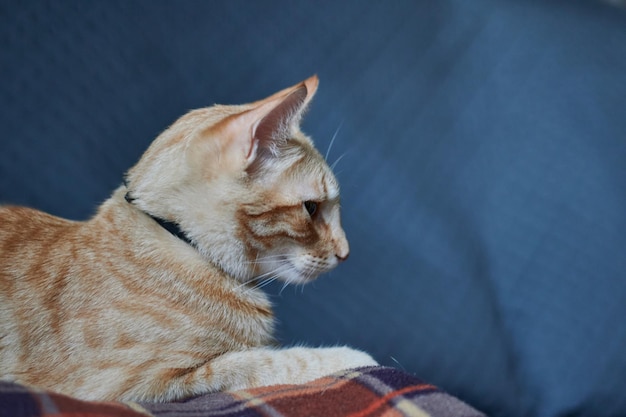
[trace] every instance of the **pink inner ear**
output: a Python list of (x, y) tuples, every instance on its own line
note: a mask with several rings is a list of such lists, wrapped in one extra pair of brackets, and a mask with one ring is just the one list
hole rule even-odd
[(292, 133), (293, 126), (299, 122), (304, 108), (303, 108), (307, 95), (307, 89), (305, 85), (302, 85), (286, 97), (261, 120), (254, 132), (254, 140), (259, 142), (260, 146), (271, 150), (284, 141), (286, 141)]

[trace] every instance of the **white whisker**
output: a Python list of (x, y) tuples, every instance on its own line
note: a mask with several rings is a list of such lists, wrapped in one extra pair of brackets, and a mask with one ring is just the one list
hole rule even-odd
[(260, 280), (271, 279), (273, 274), (274, 275), (276, 274), (275, 273), (280, 267), (268, 272), (257, 276), (255, 276), (243, 282), (234, 289), (240, 289), (240, 288), (248, 285), (252, 282)]
[(278, 258), (277, 260), (269, 260), (255, 261), (245, 262), (246, 264), (253, 265), (257, 265), (270, 264), (279, 262)]
[(286, 287), (290, 284), (290, 280), (288, 280), (284, 282), (279, 292), (279, 295), (282, 295), (282, 293)]
[[(265, 287), (278, 279), (292, 268), (288, 260), (283, 256), (281, 258), (277, 267), (269, 271), (254, 277), (250, 279), (236, 287), (237, 290), (243, 287), (249, 287), (244, 290), (244, 293), (253, 290)], [(249, 284), (254, 282), (254, 284), (252, 285)]]
[(326, 153), (324, 159), (327, 161), (331, 150), (338, 133), (340, 130), (343, 124), (343, 121), (341, 121), (338, 127), (333, 135)]
[(248, 284), (253, 281), (258, 281), (253, 285), (247, 288), (243, 291), (244, 293), (257, 289), (261, 288), (269, 284), (279, 278), (275, 275), (267, 278), (259, 279), (255, 279), (247, 282), (246, 284)]
[(238, 290), (245, 286), (246, 286), (255, 280), (257, 279), (254, 277), (252, 278), (247, 280), (241, 283), (234, 288), (236, 290)]
[(262, 288), (270, 284), (278, 279), (278, 275), (273, 277), (262, 280), (262, 282), (261, 282), (253, 287), (253, 288), (258, 289)]
[(333, 171), (333, 173), (336, 166), (343, 158), (349, 152), (344, 152), (343, 154), (336, 159), (330, 167), (331, 171)]
[(244, 263), (249, 264), (255, 264), (274, 260), (287, 260), (286, 256), (282, 254), (278, 254), (276, 255), (270, 255), (259, 258), (258, 257), (253, 261), (247, 261)]

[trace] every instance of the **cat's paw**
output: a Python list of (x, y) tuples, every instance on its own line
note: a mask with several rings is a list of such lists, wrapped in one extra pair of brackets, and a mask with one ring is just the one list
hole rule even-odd
[(340, 372), (345, 370), (378, 365), (376, 361), (367, 353), (347, 347), (312, 348), (302, 347), (293, 347), (284, 349), (261, 348), (223, 354), (215, 359), (210, 364), (211, 386), (213, 391), (224, 390), (239, 390), (262, 386), (286, 384), (297, 384), (304, 383)]
[(340, 347), (324, 347), (312, 348), (300, 347), (290, 348), (280, 351), (285, 357), (289, 357), (293, 364), (299, 364), (289, 368), (296, 369), (299, 371), (290, 375), (289, 383), (304, 383), (319, 378), (339, 373), (340, 372), (352, 369), (379, 365), (368, 353), (348, 347), (342, 346)]
[(363, 367), (370, 366), (377, 366), (378, 364), (370, 355), (362, 351), (344, 346), (343, 347), (319, 348), (325, 351), (333, 358), (332, 363), (340, 370)]

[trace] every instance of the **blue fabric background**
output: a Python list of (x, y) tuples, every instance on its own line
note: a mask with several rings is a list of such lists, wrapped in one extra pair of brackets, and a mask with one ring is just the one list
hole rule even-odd
[(75, 220), (89, 217), (159, 132), (189, 109), (218, 103), (240, 103), (258, 99), (316, 73), (321, 79), (320, 89), (304, 124), (324, 154), (334, 133), (338, 136), (329, 154), (342, 184), (344, 223), (353, 248), (349, 262), (304, 289), (271, 288), (280, 320), (279, 336), (284, 343), (350, 344), (372, 352), (381, 363), (401, 367), (439, 386), (494, 416), (626, 416), (626, 66), (626, 12), (591, 1), (509, 1), (483, 0), (270, 2), (54, 1), (0, 1), (0, 201), (28, 205)]

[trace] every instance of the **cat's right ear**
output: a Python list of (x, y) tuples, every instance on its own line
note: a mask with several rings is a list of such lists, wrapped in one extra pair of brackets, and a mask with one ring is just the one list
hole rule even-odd
[(281, 91), (265, 99), (249, 104), (247, 109), (226, 119), (223, 134), (227, 142), (222, 148), (223, 152), (229, 155), (229, 160), (239, 162), (241, 167), (249, 171), (257, 168), (264, 163), (279, 155), (281, 146), (285, 144), (298, 128), (301, 118), (317, 89), (318, 83), (318, 76), (314, 76), (294, 86)]

